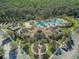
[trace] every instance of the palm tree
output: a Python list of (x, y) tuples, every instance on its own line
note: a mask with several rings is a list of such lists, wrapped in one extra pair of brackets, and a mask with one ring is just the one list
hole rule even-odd
[(45, 34), (40, 30), (38, 30), (34, 35), (34, 36), (37, 41), (41, 40), (40, 41), (44, 39), (45, 39)]

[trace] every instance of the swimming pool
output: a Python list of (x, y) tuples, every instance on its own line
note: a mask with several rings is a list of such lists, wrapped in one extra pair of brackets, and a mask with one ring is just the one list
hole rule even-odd
[(16, 50), (11, 50), (9, 53), (9, 59), (16, 59), (17, 58), (17, 54)]
[(34, 24), (38, 27), (47, 27), (48, 25), (52, 25), (56, 26), (59, 25), (63, 25), (65, 22), (65, 20), (61, 19), (52, 19), (43, 21), (38, 21)]

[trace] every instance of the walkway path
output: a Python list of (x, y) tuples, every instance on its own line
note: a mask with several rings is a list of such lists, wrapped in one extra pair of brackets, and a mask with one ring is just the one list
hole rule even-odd
[(79, 41), (79, 35), (74, 32), (72, 34), (72, 38), (74, 42), (75, 46), (72, 48), (74, 49), (68, 52), (66, 52), (62, 50), (62, 55), (58, 56), (52, 54), (52, 56), (48, 59), (72, 59), (73, 57), (77, 52)]

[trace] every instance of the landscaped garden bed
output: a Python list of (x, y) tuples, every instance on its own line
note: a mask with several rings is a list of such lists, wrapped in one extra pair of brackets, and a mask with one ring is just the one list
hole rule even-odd
[[(40, 21), (36, 20), (35, 22), (35, 20), (31, 22), (32, 21), (24, 22), (20, 22), (16, 23), (16, 27), (15, 25), (14, 27), (15, 24), (13, 21), (14, 24), (9, 23), (10, 24), (9, 26), (7, 25), (8, 23), (7, 24), (6, 24), (7, 28), (5, 28), (5, 25), (1, 25), (2, 27), (0, 28), (6, 32), (4, 33), (6, 33), (11, 36), (12, 35), (14, 35), (14, 39), (17, 39), (12, 41), (16, 42), (16, 41), (18, 42), (17, 46), (23, 49), (30, 57), (30, 58), (34, 58), (35, 55), (32, 50), (34, 49), (34, 50), (38, 55), (36, 56), (42, 57), (44, 54), (40, 55), (43, 51), (44, 53), (47, 48), (47, 50), (45, 54), (46, 54), (49, 56), (51, 56), (53, 54), (57, 55), (61, 55), (62, 53), (61, 49), (65, 51), (68, 51), (72, 49), (72, 45), (74, 45), (74, 43), (72, 39), (71, 40), (71, 35), (74, 30), (77, 26), (78, 25), (76, 20), (72, 17), (70, 17), (64, 16), (66, 17), (52, 19), (48, 20), (50, 19), (46, 20), (38, 20)], [(40, 45), (35, 43), (40, 42), (40, 43), (45, 45), (42, 45), (42, 49), (41, 47), (40, 49), (39, 51), (39, 46)], [(37, 44), (32, 48), (31, 46), (34, 44)], [(65, 47), (61, 46), (64, 44), (67, 46)], [(7, 29), (7, 31), (4, 30)], [(41, 52), (39, 52), (40, 50), (41, 50)], [(20, 41), (20, 45), (19, 43)], [(58, 52), (59, 51), (61, 52)]]

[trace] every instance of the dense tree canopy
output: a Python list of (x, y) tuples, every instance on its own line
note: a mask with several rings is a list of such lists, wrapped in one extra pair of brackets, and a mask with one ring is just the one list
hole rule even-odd
[(56, 16), (60, 16), (66, 14), (64, 15), (79, 17), (79, 0), (0, 0), (0, 21), (2, 21), (6, 19), (7, 21), (7, 19), (11, 20), (15, 20), (13, 19), (18, 20), (22, 20), (20, 19), (24, 20), (37, 19), (45, 19)]

